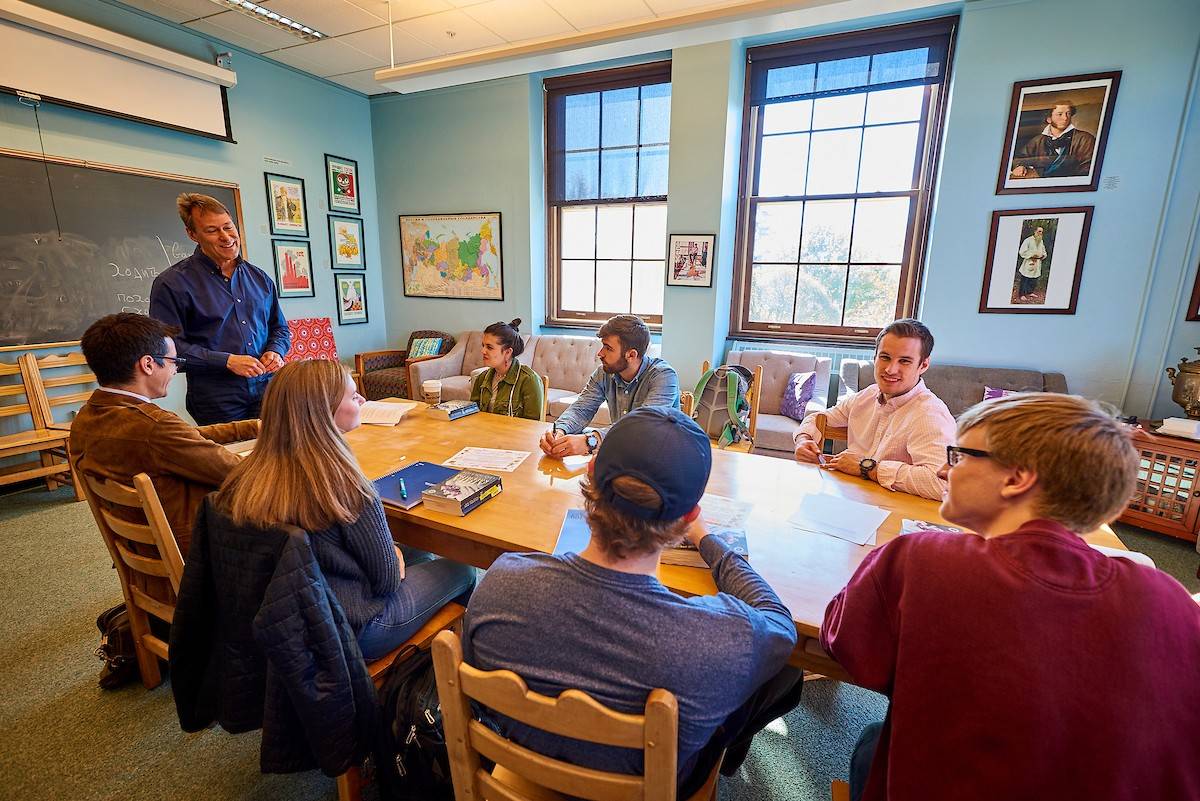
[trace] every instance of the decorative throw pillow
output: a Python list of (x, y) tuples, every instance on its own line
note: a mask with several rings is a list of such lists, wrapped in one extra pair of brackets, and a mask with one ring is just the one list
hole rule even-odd
[(443, 338), (419, 338), (414, 340), (411, 344), (408, 358), (416, 358), (438, 354), (443, 342)]
[(802, 421), (806, 413), (806, 406), (814, 395), (816, 375), (815, 371), (794, 373), (790, 376), (781, 401), (781, 413), (790, 418), (797, 421)]
[(1009, 395), (1016, 394), (1017, 390), (1011, 390), (1000, 388), (996, 388), (985, 386), (985, 390), (983, 396), (983, 400), (986, 400), (1005, 397)]

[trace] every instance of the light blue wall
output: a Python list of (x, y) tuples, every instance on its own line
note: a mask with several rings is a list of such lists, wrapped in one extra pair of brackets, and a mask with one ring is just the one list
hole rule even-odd
[[(143, 169), (236, 182), (240, 185), (245, 227), (242, 231), (246, 258), (274, 276), (264, 184), (264, 155), (292, 162), (290, 167), (270, 170), (304, 178), (305, 183), (316, 298), (282, 300), (283, 312), (290, 318), (327, 315), (334, 320), (334, 332), (340, 356), (347, 361), (357, 352), (385, 347), (387, 310), (384, 301), (375, 191), (375, 171), (369, 103), (365, 97), (183, 29), (98, 0), (38, 0), (41, 6), (209, 62), (218, 51), (232, 50), (239, 84), (228, 92), (235, 145), (95, 114), (44, 104), (39, 111), (46, 153)], [(363, 193), (369, 323), (338, 327), (329, 252), (324, 157), (326, 152), (358, 160)], [(32, 112), (8, 95), (0, 95), (0, 144), (29, 152), (40, 149)], [(183, 379), (178, 379), (164, 405), (182, 412)], [(180, 225), (180, 243), (192, 250)]]

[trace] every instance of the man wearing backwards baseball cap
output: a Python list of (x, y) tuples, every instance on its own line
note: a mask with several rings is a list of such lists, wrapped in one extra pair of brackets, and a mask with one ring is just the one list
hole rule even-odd
[[(698, 505), (711, 472), (711, 443), (694, 421), (676, 409), (660, 406), (637, 408), (615, 424), (603, 440), (582, 491), (591, 538), (588, 546), (579, 554), (507, 554), (497, 559), (477, 588), (465, 618), (464, 654), (467, 662), (483, 670), (509, 669), (521, 676), (532, 690), (553, 697), (573, 687), (622, 712), (641, 713), (651, 689), (664, 688), (675, 694), (679, 704), (679, 775), (684, 795), (702, 782), (722, 748), (729, 748), (721, 771), (729, 775), (739, 767), (755, 732), (799, 703), (802, 672), (785, 666), (797, 638), (791, 613), (748, 563), (702, 527)], [(544, 755), (601, 770), (634, 774), (642, 772), (642, 751), (596, 745), (544, 732), (492, 714), (490, 720), (504, 735)], [(655, 578), (661, 550), (685, 537), (696, 546), (711, 569), (719, 593), (686, 599), (667, 589)]]

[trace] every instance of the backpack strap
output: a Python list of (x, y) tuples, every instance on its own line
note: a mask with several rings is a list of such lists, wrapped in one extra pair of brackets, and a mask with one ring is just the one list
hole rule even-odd
[(743, 436), (748, 438), (748, 425), (743, 422), (740, 416), (739, 400), (740, 374), (735, 371), (729, 371), (726, 382), (727, 392), (727, 409), (731, 425), (736, 427)]
[(692, 410), (694, 415), (698, 406), (699, 402), (704, 390), (715, 371), (715, 369), (711, 368), (703, 373), (696, 387), (694, 395), (696, 407)]

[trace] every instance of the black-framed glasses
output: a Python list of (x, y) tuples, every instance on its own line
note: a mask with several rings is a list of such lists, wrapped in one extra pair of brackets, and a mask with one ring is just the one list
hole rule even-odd
[(989, 451), (952, 445), (947, 445), (946, 448), (948, 466), (952, 467), (959, 463), (964, 455), (966, 455), (983, 458), (990, 458), (991, 455)]
[(161, 366), (165, 366), (162, 360), (169, 360), (175, 363), (177, 368), (182, 367), (187, 363), (187, 358), (184, 357), (170, 356), (164, 354), (158, 355), (153, 354), (149, 356), (156, 361)]

